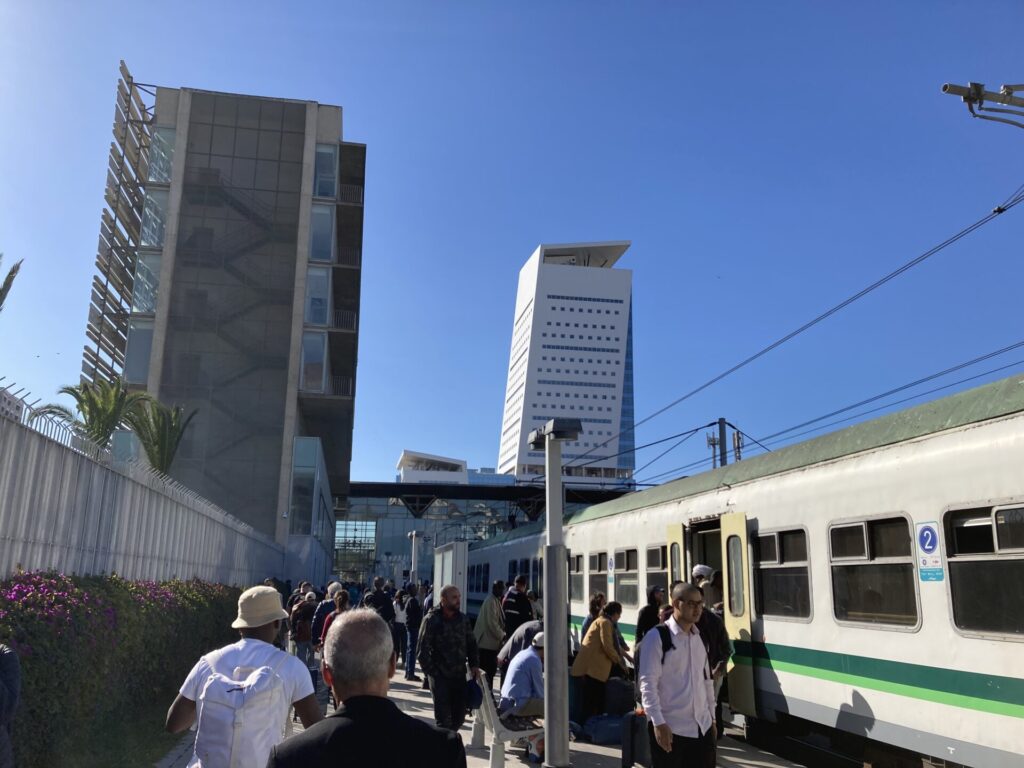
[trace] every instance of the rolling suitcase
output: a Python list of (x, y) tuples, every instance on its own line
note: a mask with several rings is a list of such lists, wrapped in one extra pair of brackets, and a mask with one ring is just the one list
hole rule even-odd
[(622, 768), (632, 768), (636, 765), (651, 768), (652, 765), (647, 717), (643, 714), (627, 713), (622, 720)]

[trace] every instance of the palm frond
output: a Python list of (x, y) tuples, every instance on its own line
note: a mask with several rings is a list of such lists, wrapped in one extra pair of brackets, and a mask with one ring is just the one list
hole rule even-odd
[[(23, 260), (18, 260), (9, 271), (0, 287), (0, 311), (2, 311), (6, 298), (21, 267)], [(0, 265), (2, 265), (2, 254), (0, 254)]]

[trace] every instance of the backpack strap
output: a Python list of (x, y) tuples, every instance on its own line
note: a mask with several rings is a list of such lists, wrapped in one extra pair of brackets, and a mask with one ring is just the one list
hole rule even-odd
[(671, 631), (668, 626), (659, 623), (656, 628), (660, 637), (662, 646), (662, 652), (661, 663), (664, 664), (667, 653), (675, 648), (671, 635)]

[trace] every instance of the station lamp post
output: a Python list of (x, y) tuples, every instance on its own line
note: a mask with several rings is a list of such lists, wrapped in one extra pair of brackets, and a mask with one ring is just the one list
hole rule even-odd
[(583, 428), (580, 419), (555, 418), (530, 433), (528, 440), (531, 449), (545, 449), (546, 531), (543, 606), (545, 621), (544, 727), (545, 731), (545, 765), (549, 768), (566, 768), (570, 766), (569, 743), (568, 684), (568, 618), (567, 557), (563, 537), (563, 502), (561, 442), (576, 440)]

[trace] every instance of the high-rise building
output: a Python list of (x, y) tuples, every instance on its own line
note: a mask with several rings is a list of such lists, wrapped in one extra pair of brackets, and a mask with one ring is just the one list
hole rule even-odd
[(365, 145), (342, 141), (342, 108), (313, 102), (141, 85), (122, 66), (107, 191), (82, 378), (121, 377), (165, 403), (197, 412), (180, 445), (171, 473), (175, 479), (287, 547), (284, 578), (323, 579), (331, 568), (335, 527), (333, 495), (347, 495), (352, 436), (361, 266)]
[(630, 245), (628, 241), (539, 246), (520, 270), (513, 327), (497, 472), (527, 479), (544, 474), (544, 451), (529, 448), (528, 433), (554, 417), (579, 418), (584, 428), (577, 441), (563, 443), (563, 473), (567, 483), (622, 485), (631, 483), (634, 468), (632, 327), (631, 320), (631, 270), (612, 268)]

